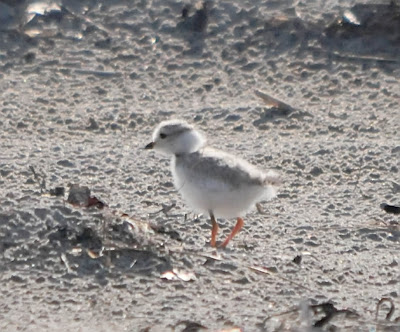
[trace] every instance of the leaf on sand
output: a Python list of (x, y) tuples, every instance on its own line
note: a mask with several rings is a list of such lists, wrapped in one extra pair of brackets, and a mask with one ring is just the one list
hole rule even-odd
[(197, 279), (194, 273), (173, 268), (172, 270), (166, 271), (162, 273), (160, 277), (161, 279), (165, 279), (171, 281), (175, 281), (179, 280), (187, 282), (188, 281), (193, 281), (197, 280)]
[(276, 108), (282, 111), (285, 115), (289, 115), (291, 113), (296, 110), (296, 109), (285, 103), (280, 101), (264, 92), (257, 90), (255, 90), (255, 94), (259, 97), (265, 102), (267, 106)]
[(165, 279), (171, 281), (175, 281), (180, 279), (171, 271), (166, 271), (162, 273), (160, 277), (161, 279)]
[(249, 268), (254, 271), (259, 272), (265, 274), (270, 274), (274, 272), (277, 272), (270, 269), (271, 268), (264, 267), (254, 266), (250, 266)]
[(199, 255), (205, 258), (207, 258), (207, 261), (222, 261), (223, 259), (220, 253), (216, 252), (215, 252), (211, 254), (201, 254)]
[(101, 250), (100, 252), (98, 252), (91, 250), (88, 249), (87, 252), (88, 256), (93, 259), (96, 259), (100, 257), (101, 256), (102, 256)]
[(100, 209), (105, 208), (103, 207), (107, 205), (96, 197), (94, 196), (90, 196), (88, 200), (87, 207), (91, 207), (94, 206)]

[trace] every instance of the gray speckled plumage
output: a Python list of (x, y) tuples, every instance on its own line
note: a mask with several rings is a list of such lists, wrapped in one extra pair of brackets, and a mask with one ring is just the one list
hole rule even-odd
[(276, 186), (279, 182), (277, 175), (272, 172), (265, 173), (244, 160), (231, 154), (206, 146), (204, 137), (190, 125), (180, 120), (169, 120), (161, 123), (154, 131), (153, 140), (148, 146), (172, 157), (171, 168), (175, 186), (189, 206), (197, 212), (206, 213), (220, 217), (238, 217), (243, 214), (257, 202), (263, 199), (272, 199), (276, 194)]
[(175, 161), (175, 167), (185, 167), (187, 177), (194, 180), (199, 183), (204, 180), (205, 177), (220, 184), (222, 184), (229, 190), (235, 190), (245, 183), (248, 185), (257, 185), (262, 186), (264, 182), (265, 176), (252, 165), (245, 161), (225, 152), (206, 147), (192, 153), (177, 155)]

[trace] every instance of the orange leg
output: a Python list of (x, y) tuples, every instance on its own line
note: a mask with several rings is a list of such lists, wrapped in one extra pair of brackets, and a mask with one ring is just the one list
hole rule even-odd
[(221, 247), (226, 247), (232, 238), (240, 231), (244, 224), (244, 223), (243, 219), (239, 217), (238, 219), (237, 217), (237, 222), (235, 226), (232, 230), (228, 237), (225, 240), (220, 246)]
[(210, 212), (210, 216), (212, 223), (211, 241), (211, 243), (210, 241), (211, 247), (216, 247), (216, 239), (219, 228), (219, 227), (212, 212)]

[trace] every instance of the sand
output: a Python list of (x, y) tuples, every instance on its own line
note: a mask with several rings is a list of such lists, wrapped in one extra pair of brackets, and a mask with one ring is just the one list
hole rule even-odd
[[(198, 331), (194, 322), (214, 331), (235, 327), (245, 331), (311, 331), (314, 324), (321, 331), (400, 331), (399, 310), (386, 319), (390, 304), (400, 308), (400, 232), (398, 215), (386, 214), (379, 204), (400, 204), (400, 62), (400, 31), (395, 15), (397, 8), (379, 7), (364, 21), (364, 7), (345, 16), (349, 26), (335, 21), (356, 3), (351, 1), (213, 1), (205, 14), (181, 1), (69, 1), (43, 15), (27, 15), (27, 1), (1, 3), (0, 74), (1, 105), (0, 110), (0, 264), (1, 274), (0, 331), (165, 331), (183, 331), (188, 320), (186, 331)], [(142, 149), (151, 139), (152, 130), (162, 119), (181, 118), (195, 124), (208, 138), (209, 144), (243, 157), (260, 168), (277, 170), (283, 180), (278, 197), (245, 215), (245, 227), (225, 251), (209, 247), (210, 223), (207, 216), (194, 216), (173, 187), (168, 159)], [(72, 184), (89, 187), (92, 196), (107, 204), (103, 207), (71, 204), (67, 199)], [(328, 322), (319, 320), (328, 314), (314, 314), (315, 305), (328, 306), (327, 312), (335, 313)], [(220, 220), (222, 233), (227, 235), (235, 220)], [(254, 92), (262, 92), (292, 107), (264, 100)], [(377, 304), (387, 297), (377, 314)]]

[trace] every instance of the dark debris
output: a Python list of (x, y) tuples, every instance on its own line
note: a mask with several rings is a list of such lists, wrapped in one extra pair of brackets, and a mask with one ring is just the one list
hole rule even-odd
[(387, 213), (392, 214), (400, 214), (400, 207), (392, 205), (386, 204), (387, 203), (383, 203), (379, 206)]
[(321, 313), (322, 312), (324, 316), (320, 319), (315, 322), (313, 326), (316, 327), (322, 327), (326, 324), (334, 317), (340, 314), (344, 314), (350, 316), (357, 316), (359, 315), (355, 312), (351, 310), (347, 309), (338, 309), (330, 302), (327, 302), (319, 304), (315, 305), (312, 305), (311, 308), (315, 314)]

